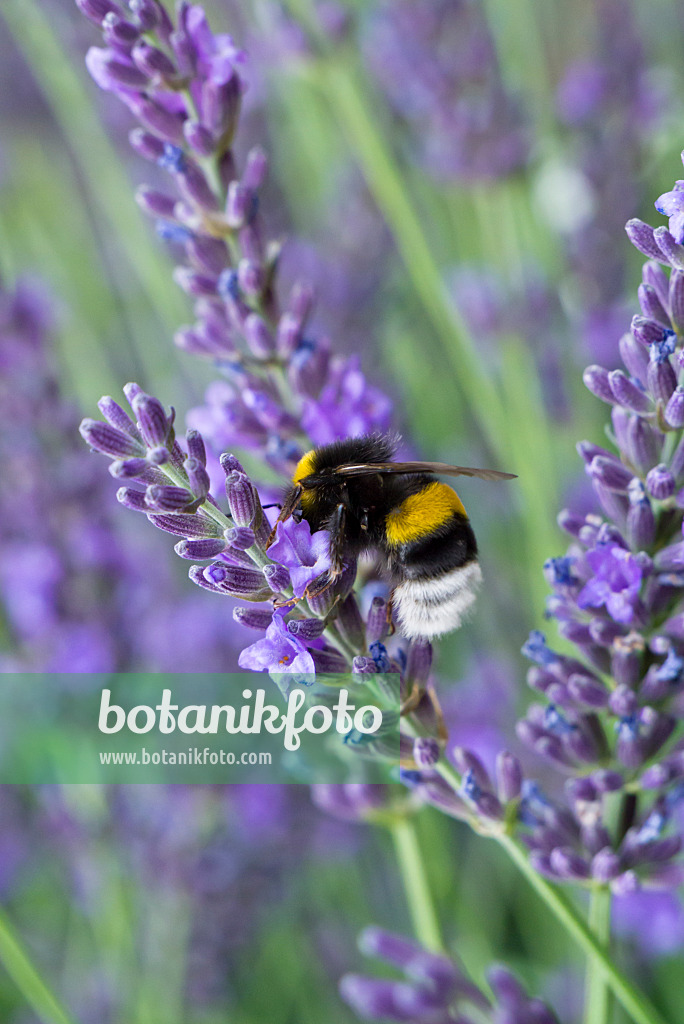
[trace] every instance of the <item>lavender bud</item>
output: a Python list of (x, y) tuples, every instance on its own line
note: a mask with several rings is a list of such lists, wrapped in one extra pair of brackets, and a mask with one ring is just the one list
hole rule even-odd
[(313, 659), (316, 670), (325, 673), (337, 673), (346, 671), (349, 668), (345, 657), (339, 652), (331, 648), (322, 650), (314, 648), (310, 648), (310, 653)]
[(160, 25), (161, 19), (160, 12), (154, 0), (129, 0), (129, 8), (136, 18), (142, 31), (147, 33), (152, 31)]
[(655, 288), (651, 284), (643, 283), (638, 287), (638, 297), (642, 311), (645, 317), (657, 321), (667, 327), (670, 327), (670, 319), (666, 310), (661, 301)]
[(654, 558), (654, 564), (656, 568), (661, 571), (678, 571), (684, 569), (684, 542), (681, 541), (667, 546), (657, 553)]
[(257, 313), (250, 313), (244, 324), (244, 331), (245, 339), (253, 355), (260, 359), (269, 358), (275, 351), (275, 341), (264, 320)]
[(100, 452), (117, 458), (138, 457), (144, 454), (144, 449), (140, 442), (134, 440), (130, 433), (125, 433), (107, 423), (86, 418), (81, 423), (79, 429), (81, 435), (90, 447)]
[(173, 275), (174, 281), (189, 295), (194, 297), (209, 296), (215, 296), (217, 289), (217, 281), (215, 277), (200, 273), (183, 266), (174, 267)]
[(684, 387), (678, 385), (673, 392), (669, 400), (665, 410), (665, 421), (672, 427), (676, 429), (681, 429), (684, 425)]
[(216, 137), (222, 137), (222, 145), (226, 146), (232, 136), (236, 126), (239, 109), (241, 88), (239, 78), (233, 73), (227, 81), (220, 82), (210, 78), (202, 83), (202, 111), (203, 121)]
[(229, 453), (222, 453), (219, 459), (220, 464), (227, 478), (231, 473), (236, 472), (245, 475), (244, 469), (235, 456)]
[(633, 337), (644, 346), (662, 343), (672, 332), (661, 323), (650, 318), (636, 315), (632, 318), (631, 329)]
[(205, 158), (212, 156), (216, 147), (214, 136), (207, 128), (195, 121), (187, 120), (183, 127), (184, 135), (191, 149), (200, 157)]
[(623, 788), (624, 782), (623, 777), (616, 771), (604, 769), (600, 769), (592, 774), (592, 781), (598, 791), (602, 793), (616, 792)]
[(440, 757), (440, 749), (437, 740), (431, 737), (418, 737), (413, 744), (413, 758), (417, 766), (421, 770), (430, 770), (436, 765)]
[(263, 567), (263, 574), (269, 586), (274, 593), (281, 593), (287, 589), (291, 583), (290, 574), (287, 567), (273, 563), (270, 563)]
[(258, 630), (263, 632), (268, 628), (272, 621), (273, 616), (271, 609), (250, 608), (248, 607), (238, 606), (233, 608), (233, 619), (237, 622), (249, 628)]
[(210, 486), (210, 480), (207, 471), (202, 463), (197, 459), (188, 456), (184, 463), (184, 467), (188, 476), (189, 486), (194, 496), (203, 500), (209, 492)]
[(269, 589), (265, 587), (263, 575), (258, 571), (244, 567), (232, 566), (220, 561), (202, 569), (202, 575), (206, 582), (228, 594), (253, 600), (264, 600), (271, 596)]
[(654, 401), (659, 402), (666, 406), (672, 396), (677, 385), (675, 372), (668, 358), (662, 360), (652, 355), (657, 346), (652, 346), (652, 353), (647, 374), (648, 389)]
[(255, 535), (253, 530), (247, 527), (232, 527), (224, 531), (224, 536), (229, 545), (236, 550), (245, 551), (254, 545), (255, 541)]
[(589, 866), (584, 858), (569, 848), (557, 848), (552, 851), (550, 857), (550, 864), (552, 869), (559, 877), (571, 880), (582, 880), (588, 878), (590, 874)]
[(387, 606), (386, 601), (382, 598), (378, 596), (373, 598), (367, 617), (366, 633), (369, 646), (373, 643), (383, 638), (387, 635), (389, 627), (387, 619)]
[(680, 270), (673, 270), (670, 277), (669, 292), (669, 300), (670, 316), (673, 328), (680, 334), (684, 331), (684, 273)]
[(649, 362), (648, 351), (644, 346), (637, 341), (631, 333), (622, 335), (620, 339), (619, 344), (620, 355), (630, 374), (636, 379), (642, 382), (646, 381)]
[(118, 16), (121, 14), (120, 8), (110, 0), (75, 0), (77, 6), (84, 15), (95, 24), (100, 27), (106, 15), (111, 14)]
[(337, 624), (342, 631), (345, 637), (356, 648), (362, 648), (364, 644), (364, 626), (357, 600), (352, 592), (337, 606)]
[(658, 227), (653, 232), (653, 238), (665, 259), (674, 268), (680, 270), (684, 269), (684, 247), (677, 243), (672, 234), (664, 227)]
[(227, 265), (228, 259), (228, 252), (224, 241), (200, 235), (192, 235), (187, 240), (185, 246), (189, 258), (195, 267), (201, 272), (211, 275), (220, 275)]
[(140, 435), (136, 425), (123, 409), (109, 396), (103, 396), (97, 404), (101, 412), (109, 424), (113, 427), (129, 435), (139, 441)]
[(93, 79), (103, 90), (117, 92), (122, 88), (131, 91), (131, 96), (136, 96), (134, 90), (143, 90), (148, 84), (147, 77), (132, 64), (110, 50), (91, 46), (86, 55), (86, 65)]
[(257, 506), (255, 491), (247, 476), (243, 472), (231, 471), (226, 480), (226, 491), (232, 518), (237, 526), (251, 526), (255, 519)]
[(167, 485), (150, 485), (145, 492), (145, 501), (148, 511), (171, 512), (186, 508), (193, 500), (193, 496), (186, 488)]
[(199, 561), (211, 559), (217, 556), (224, 550), (225, 546), (223, 539), (215, 538), (204, 538), (206, 539), (184, 540), (177, 543), (173, 548), (181, 558)]
[[(169, 111), (158, 103), (140, 94), (131, 94), (127, 100), (127, 104), (144, 127), (161, 140), (180, 147), (183, 141), (183, 119), (176, 114)], [(146, 83), (145, 76), (140, 76)]]
[(252, 208), (252, 200), (253, 194), (251, 190), (246, 188), (238, 181), (232, 181), (228, 189), (226, 205), (226, 220), (230, 227), (236, 230), (244, 226), (248, 221)]
[(590, 392), (603, 401), (612, 404), (616, 401), (609, 379), (609, 372), (604, 368), (597, 365), (591, 365), (584, 370), (583, 377), (584, 384)]
[(608, 692), (598, 681), (588, 676), (575, 673), (571, 676), (568, 682), (568, 691), (573, 700), (581, 705), (592, 709), (605, 707), (608, 702)]
[(132, 407), (138, 419), (139, 425), (144, 438), (149, 447), (164, 446), (168, 440), (173, 417), (167, 418), (164, 408), (158, 399), (143, 393), (136, 393), (131, 402)]
[(591, 875), (598, 881), (605, 884), (614, 879), (620, 874), (623, 869), (620, 858), (610, 847), (605, 847), (593, 856), (591, 863)]
[(634, 475), (614, 458), (606, 458), (602, 456), (596, 456), (592, 461), (589, 468), (592, 478), (609, 490), (621, 493), (626, 493)]
[(172, 62), (162, 51), (143, 40), (139, 40), (133, 48), (131, 54), (136, 65), (147, 78), (153, 79), (172, 79), (176, 77), (176, 69)]
[(325, 622), (320, 619), (298, 619), (290, 620), (287, 624), (288, 632), (301, 639), (304, 644), (320, 637), (323, 633), (325, 629)]
[(174, 198), (158, 191), (147, 186), (143, 185), (138, 188), (135, 195), (136, 201), (143, 212), (150, 216), (157, 218), (161, 218), (166, 221), (173, 221), (176, 202)]
[(145, 159), (156, 163), (163, 156), (164, 148), (164, 143), (154, 135), (139, 128), (135, 128), (129, 134), (129, 141), (133, 149)]
[(644, 487), (640, 480), (635, 479), (630, 483), (628, 492), (630, 505), (627, 518), (627, 534), (632, 548), (639, 550), (650, 547), (655, 537), (655, 519), (652, 508)]
[(643, 656), (645, 649), (645, 643), (638, 633), (631, 633), (626, 637), (616, 639), (611, 652), (611, 672), (618, 686), (618, 691), (623, 692), (623, 687), (634, 687), (641, 677)]
[(658, 500), (663, 500), (673, 496), (675, 489), (675, 480), (665, 464), (661, 463), (648, 472), (646, 479), (646, 484), (651, 496)]
[(125, 460), (117, 460), (111, 463), (109, 467), (110, 474), (116, 479), (128, 479), (143, 478), (149, 473), (150, 467), (148, 461), (143, 458), (133, 458)]
[(640, 473), (646, 474), (651, 467), (661, 461), (663, 436), (657, 432), (644, 420), (638, 416), (633, 416), (628, 427), (630, 460)]
[(416, 684), (422, 687), (427, 683), (431, 669), (432, 659), (432, 646), (427, 640), (415, 639), (410, 643), (407, 655), (407, 662), (404, 677), (409, 686)]
[(664, 310), (668, 307), (669, 299), (669, 279), (662, 266), (650, 259), (642, 268), (642, 277), (645, 284), (653, 288)]
[(130, 488), (120, 487), (115, 496), (119, 502), (126, 507), (132, 510), (146, 512), (149, 510), (145, 499), (145, 492), (136, 490)]
[(621, 370), (615, 370), (608, 374), (609, 383), (615, 400), (628, 409), (637, 413), (643, 413), (651, 410), (651, 401), (648, 395), (631, 380)]
[(163, 515), (149, 514), (148, 519), (155, 526), (164, 531), (187, 539), (216, 538), (220, 536), (220, 530), (217, 524), (199, 514), (194, 515), (177, 513), (172, 515)]
[(662, 251), (654, 238), (654, 232), (652, 227), (639, 219), (633, 218), (627, 222), (625, 229), (632, 244), (641, 252), (648, 257), (661, 262), (665, 262)]
[(503, 803), (507, 803), (519, 797), (521, 793), (523, 777), (522, 768), (518, 759), (512, 754), (506, 751), (502, 751), (497, 755), (495, 768), (496, 774), (498, 796)]

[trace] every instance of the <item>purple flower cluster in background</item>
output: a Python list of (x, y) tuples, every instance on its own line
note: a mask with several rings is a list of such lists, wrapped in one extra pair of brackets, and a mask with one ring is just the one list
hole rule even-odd
[(493, 39), (482, 7), (467, 0), (402, 0), (380, 5), (369, 18), (364, 45), (366, 59), (398, 117), (409, 125), (411, 142), (421, 162), (440, 179), (488, 180), (504, 177), (523, 167), (528, 160), (529, 138), (519, 104), (508, 91), (501, 74)]
[(550, 284), (536, 268), (526, 266), (521, 281), (515, 289), (506, 286), (502, 278), (491, 270), (476, 266), (464, 266), (452, 276), (451, 287), (457, 308), (465, 318), (472, 334), (482, 346), (488, 346), (488, 355), (494, 363), (500, 358), (501, 340), (514, 334), (524, 339), (535, 359), (542, 389), (542, 395), (549, 417), (557, 422), (569, 418), (569, 403), (564, 374), (562, 347), (566, 330), (558, 297)]
[(460, 965), (452, 958), (429, 951), (413, 941), (377, 928), (368, 928), (360, 935), (359, 944), (364, 954), (384, 961), (402, 973), (402, 980), (373, 978), (364, 975), (348, 974), (340, 982), (340, 994), (362, 1019), (373, 1021), (411, 1022), (415, 1024), (429, 1024), (456, 1019), (464, 1024), (474, 1021), (490, 1021), (497, 1024), (556, 1024), (556, 1016), (541, 1000), (529, 998), (516, 978), (502, 966), (493, 966), (488, 973), (488, 981), (494, 995), (492, 1001), (469, 979)]
[[(77, 440), (78, 410), (60, 393), (49, 325), (49, 302), (37, 285), (22, 282), (12, 290), (0, 290), (0, 429), (3, 472), (0, 478), (0, 510), (3, 526), (0, 548), (0, 604), (7, 634), (2, 669), (84, 672), (145, 668), (186, 670), (192, 666), (207, 671), (217, 670), (234, 654), (235, 644), (218, 610), (200, 594), (185, 593), (180, 579), (158, 558), (159, 548), (134, 531), (122, 531), (108, 511), (107, 482)], [(168, 632), (178, 635), (173, 655), (169, 652)], [(176, 620), (184, 623), (183, 633), (172, 628)]]

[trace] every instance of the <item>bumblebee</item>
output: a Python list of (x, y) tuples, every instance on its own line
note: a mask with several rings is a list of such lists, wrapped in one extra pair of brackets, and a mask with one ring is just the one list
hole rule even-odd
[(490, 480), (512, 479), (514, 474), (428, 462), (392, 462), (400, 438), (380, 434), (342, 440), (309, 451), (299, 460), (277, 521), (283, 521), (297, 513), (309, 523), (312, 532), (327, 529), (330, 534), (330, 570), (309, 584), (305, 597), (323, 593), (341, 574), (346, 562), (369, 550), (377, 550), (392, 588), (390, 608), (394, 608), (403, 636), (430, 638), (456, 630), (476, 598), (482, 577), (477, 557), (477, 544), (465, 509), (455, 490), (435, 478), (437, 474), (470, 476)]

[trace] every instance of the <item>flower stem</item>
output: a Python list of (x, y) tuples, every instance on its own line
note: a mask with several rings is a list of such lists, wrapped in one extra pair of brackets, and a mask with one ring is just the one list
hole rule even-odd
[(444, 950), (439, 925), (426, 875), (424, 862), (419, 846), (414, 822), (411, 818), (403, 816), (392, 821), (389, 827), (392, 835), (402, 880), (416, 937), (428, 949), (439, 952)]
[[(606, 951), (564, 894), (537, 873), (530, 863), (527, 854), (512, 837), (501, 834), (495, 837), (550, 910), (588, 956), (593, 974), (602, 981), (606, 988), (611, 990), (635, 1024), (667, 1024), (664, 1018), (645, 995), (636, 988), (613, 963)], [(602, 1024), (608, 1019), (604, 1016), (591, 1019)]]
[(4, 913), (0, 912), (0, 960), (28, 1004), (43, 1024), (75, 1024), (74, 1019), (58, 1000), (43, 980)]
[[(483, 833), (483, 829), (476, 830), (496, 840), (544, 902), (549, 910), (588, 957), (592, 965), (591, 970), (601, 977), (605, 986), (609, 988), (636, 1024), (667, 1024), (664, 1018), (647, 997), (634, 986), (614, 964), (596, 936), (565, 895), (535, 870), (529, 860), (528, 853), (517, 840), (502, 830), (496, 831), (492, 828)], [(437, 769), (444, 779), (457, 790), (460, 785), (460, 777), (452, 765), (443, 761), (437, 764)], [(606, 1018), (595, 1018), (603, 1024)]]
[[(587, 964), (584, 1024), (607, 1024), (610, 1018), (610, 990), (606, 983), (606, 979), (602, 970), (597, 968), (597, 962), (590, 957)], [(589, 927), (604, 951), (609, 954), (611, 931), (611, 892), (607, 886), (598, 886), (592, 891), (589, 912)]]

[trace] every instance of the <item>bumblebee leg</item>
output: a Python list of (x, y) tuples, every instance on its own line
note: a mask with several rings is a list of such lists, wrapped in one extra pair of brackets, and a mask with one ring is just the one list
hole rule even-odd
[(344, 569), (346, 510), (344, 504), (340, 503), (330, 518), (328, 525), (330, 536), (330, 552), (331, 566), (330, 573), (332, 577), (336, 578), (341, 575)]
[(293, 490), (288, 501), (282, 506), (276, 521), (266, 543), (266, 550), (271, 545), (275, 537), (277, 526), (279, 522), (284, 522), (292, 516), (299, 503), (303, 488), (297, 485)]
[(393, 636), (396, 630), (393, 620), (394, 587), (390, 593), (386, 608), (386, 621), (388, 629), (387, 636)]
[(400, 715), (404, 716), (411, 713), (416, 710), (422, 699), (425, 694), (425, 691), (418, 682), (414, 682), (412, 689), (410, 693), (400, 706)]
[(416, 712), (426, 696), (431, 708), (438, 740), (441, 745), (445, 745), (448, 739), (448, 732), (441, 707), (434, 688), (430, 685), (424, 687), (416, 681), (410, 693), (400, 706), (400, 715), (404, 716)]

